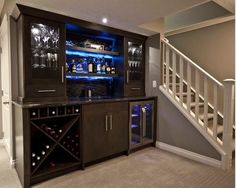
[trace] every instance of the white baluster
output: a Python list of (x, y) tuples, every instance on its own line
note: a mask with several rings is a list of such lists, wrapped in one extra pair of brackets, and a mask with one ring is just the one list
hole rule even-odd
[(180, 96), (179, 95), (180, 99), (180, 102), (182, 106), (183, 104), (183, 59), (180, 55), (180, 66), (179, 64), (180, 68), (180, 88), (179, 92)]
[(172, 57), (172, 88), (174, 99), (176, 95), (176, 54), (173, 50)]
[(224, 109), (223, 113), (224, 117), (223, 122), (223, 146), (224, 150), (226, 153), (224, 168), (227, 169), (231, 167), (232, 161), (232, 143), (233, 137), (232, 139), (233, 127), (233, 123), (234, 115), (233, 117), (234, 111), (234, 85), (235, 81), (231, 79), (226, 79), (228, 80), (224, 80)]
[(166, 46), (166, 75), (165, 73), (166, 77), (166, 88), (169, 93), (169, 58), (170, 50), (168, 46)]
[(196, 68), (195, 75), (195, 92), (196, 90), (195, 95), (195, 117), (197, 122), (198, 122), (199, 114), (199, 72)]
[(162, 48), (162, 83), (164, 86), (165, 82), (165, 75), (164, 77), (165, 73), (165, 61), (166, 63), (165, 58), (165, 47), (166, 49), (165, 45), (166, 46), (164, 42), (161, 42)]
[(189, 62), (187, 64), (187, 111), (190, 112), (190, 108), (191, 98), (191, 66)]
[(207, 128), (208, 124), (208, 79), (205, 75), (204, 80), (204, 127)]
[(216, 141), (217, 139), (217, 132), (218, 116), (218, 88), (217, 84), (214, 83), (213, 94), (213, 105), (214, 109), (213, 124), (213, 136)]

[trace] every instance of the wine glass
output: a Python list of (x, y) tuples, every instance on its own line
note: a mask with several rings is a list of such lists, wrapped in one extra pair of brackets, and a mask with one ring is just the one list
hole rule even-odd
[(34, 44), (36, 45), (32, 45), (36, 47), (36, 48), (41, 47), (42, 43), (41, 45), (41, 39), (40, 41), (41, 37), (41, 33), (42, 34), (41, 30), (33, 25), (32, 24), (31, 31), (31, 36), (34, 40)]

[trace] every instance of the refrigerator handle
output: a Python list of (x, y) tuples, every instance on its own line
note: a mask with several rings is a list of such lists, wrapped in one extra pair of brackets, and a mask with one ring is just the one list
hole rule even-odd
[(145, 137), (146, 133), (146, 111), (145, 107), (142, 107), (142, 119), (143, 121), (142, 122), (143, 126), (142, 124), (143, 132), (142, 130), (143, 134), (142, 136)]

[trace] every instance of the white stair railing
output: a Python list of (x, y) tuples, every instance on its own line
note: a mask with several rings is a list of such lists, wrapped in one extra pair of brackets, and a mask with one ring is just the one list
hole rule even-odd
[[(233, 146), (232, 145), (233, 141), (234, 107), (234, 89), (235, 81), (231, 79), (224, 80), (224, 84), (221, 83), (173, 46), (169, 42), (166, 38), (161, 40), (162, 58), (162, 87), (181, 107), (185, 109), (184, 113), (188, 114), (201, 128), (199, 130), (203, 135), (208, 137), (207, 139), (216, 146), (216, 149), (221, 149), (222, 161), (222, 168), (227, 169), (231, 166)], [(211, 127), (209, 127), (209, 120), (212, 120)], [(204, 107), (203, 108), (200, 113), (200, 106)], [(192, 110), (192, 106), (194, 106), (194, 111)]]

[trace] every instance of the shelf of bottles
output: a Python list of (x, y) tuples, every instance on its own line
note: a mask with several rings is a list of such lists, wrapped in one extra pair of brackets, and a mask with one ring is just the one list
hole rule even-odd
[(39, 23), (31, 23), (30, 27), (31, 31), (31, 58), (32, 76), (36, 78), (45, 78), (48, 76), (47, 75), (51, 77), (57, 77), (58, 68), (59, 62), (59, 27), (51, 26)]
[(79, 123), (80, 107), (76, 105), (77, 106), (60, 106), (56, 107), (34, 108), (30, 109), (31, 129), (31, 173), (32, 177), (36, 177), (66, 169), (80, 164), (80, 138)]
[(92, 40), (86, 40), (84, 41), (66, 41), (66, 53), (67, 57), (66, 66), (66, 70), (67, 78), (70, 78), (72, 76), (83, 77), (87, 76), (106, 77), (117, 77), (118, 75), (116, 71), (116, 69), (114, 61), (114, 57), (120, 54), (117, 53), (119, 52), (113, 52), (111, 46), (106, 45), (106, 43), (104, 42)]
[(143, 70), (142, 66), (143, 56), (143, 45), (135, 42), (128, 42), (128, 62), (129, 80), (132, 81), (137, 81), (141, 79), (142, 79)]

